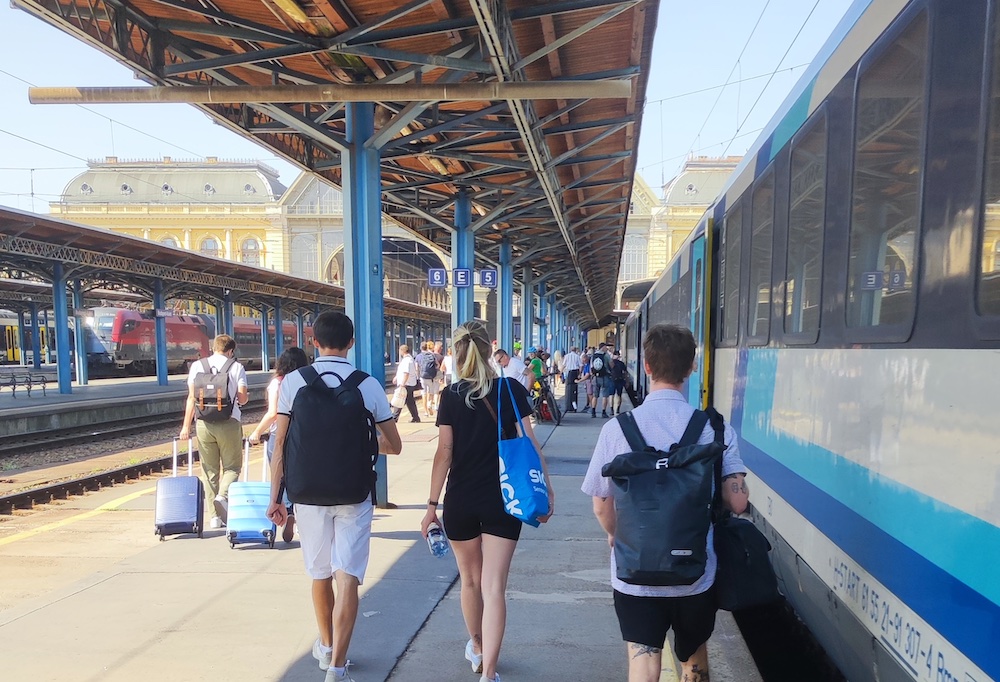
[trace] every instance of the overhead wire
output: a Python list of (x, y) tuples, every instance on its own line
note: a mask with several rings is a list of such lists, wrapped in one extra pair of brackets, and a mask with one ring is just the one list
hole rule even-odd
[(732, 143), (753, 112), (773, 78), (776, 74), (787, 56), (797, 41), (809, 20), (819, 5), (820, 0), (816, 1), (786, 50), (775, 69), (771, 74), (754, 103), (750, 108), (743, 120), (736, 129), (734, 136), (729, 142), (726, 147), (723, 156), (727, 153)]

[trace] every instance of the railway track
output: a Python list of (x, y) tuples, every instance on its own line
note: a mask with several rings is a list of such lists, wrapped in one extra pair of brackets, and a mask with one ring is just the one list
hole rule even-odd
[[(114, 469), (69, 480), (52, 483), (39, 487), (0, 496), (0, 514), (10, 514), (16, 510), (30, 509), (39, 504), (46, 504), (56, 500), (67, 499), (74, 495), (79, 495), (153, 474), (172, 468), (172, 456), (168, 456), (128, 465)], [(184, 453), (178, 456), (178, 470), (187, 466), (188, 453)], [(194, 450), (192, 455), (197, 462), (198, 451)]]

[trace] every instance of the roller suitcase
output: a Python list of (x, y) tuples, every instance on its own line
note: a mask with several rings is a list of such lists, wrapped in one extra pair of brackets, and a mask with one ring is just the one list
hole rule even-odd
[(161, 541), (168, 535), (196, 533), (199, 538), (203, 537), (204, 523), (204, 490), (202, 482), (193, 472), (193, 457), (192, 440), (188, 438), (188, 476), (178, 476), (178, 438), (173, 439), (173, 456), (172, 477), (157, 480), (154, 508), (154, 531)]
[(271, 483), (267, 481), (267, 459), (263, 457), (261, 482), (247, 482), (249, 465), (249, 441), (244, 438), (244, 454), (242, 472), (243, 480), (231, 484), (228, 493), (228, 504), (227, 537), (232, 549), (237, 544), (249, 542), (265, 543), (274, 548), (276, 536), (276, 526), (266, 515), (270, 500)]

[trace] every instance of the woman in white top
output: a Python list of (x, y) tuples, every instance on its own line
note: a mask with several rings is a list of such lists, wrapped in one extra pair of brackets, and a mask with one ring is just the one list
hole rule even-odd
[[(268, 409), (264, 416), (248, 437), (249, 442), (254, 445), (259, 443), (263, 433), (268, 433), (265, 451), (270, 463), (274, 446), (274, 437), (277, 426), (276, 421), (278, 410), (278, 395), (281, 382), (284, 377), (294, 371), (309, 364), (308, 357), (302, 349), (297, 347), (292, 347), (284, 350), (276, 361), (273, 377), (266, 389)], [(285, 502), (288, 507), (288, 519), (282, 533), (282, 538), (286, 543), (291, 542), (294, 532), (294, 517), (291, 506)]]
[[(419, 423), (420, 419), (414, 395), (418, 382), (418, 369), (408, 345), (404, 344), (399, 347), (399, 360), (394, 382), (397, 387), (405, 387), (406, 393), (406, 400), (405, 405), (411, 415), (411, 423)], [(402, 408), (393, 408), (394, 419), (398, 420)]]
[(454, 360), (452, 348), (449, 347), (442, 363), (442, 371), (444, 375), (444, 383), (446, 387), (451, 385), (454, 379), (453, 372), (454, 374)]

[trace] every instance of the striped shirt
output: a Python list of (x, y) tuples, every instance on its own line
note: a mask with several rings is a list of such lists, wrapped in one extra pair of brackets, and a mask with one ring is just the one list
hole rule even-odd
[(571, 351), (564, 356), (562, 366), (562, 371), (581, 370), (581, 358), (579, 354)]
[[(666, 451), (680, 440), (694, 411), (680, 392), (668, 388), (650, 393), (639, 407), (633, 409), (632, 413), (645, 440), (650, 446)], [(611, 480), (601, 475), (602, 467), (618, 455), (632, 451), (616, 419), (611, 419), (603, 426), (581, 489), (590, 496), (604, 498), (613, 497)], [(694, 584), (685, 586), (644, 586), (625, 583), (617, 578), (614, 551), (611, 552), (611, 582), (614, 589), (625, 594), (643, 597), (683, 597), (701, 593), (713, 586), (716, 569), (716, 559), (713, 542), (713, 532), (710, 528), (707, 540), (707, 560), (705, 573)], [(726, 422), (724, 436), (727, 447), (723, 456), (722, 477), (747, 471), (740, 457), (737, 437), (732, 427)], [(710, 443), (716, 435), (708, 424), (698, 442), (703, 444)]]

